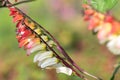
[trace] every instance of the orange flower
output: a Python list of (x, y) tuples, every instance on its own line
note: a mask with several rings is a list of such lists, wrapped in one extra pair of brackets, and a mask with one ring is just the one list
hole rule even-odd
[(35, 46), (36, 45), (40, 44), (40, 39), (38, 38), (34, 38), (34, 39), (30, 41), (26, 46), (25, 44), (25, 49), (29, 49)]
[(13, 22), (17, 22), (23, 19), (23, 15), (17, 10), (16, 9), (15, 7), (9, 7), (10, 12), (10, 16), (13, 16)]
[(35, 35), (33, 35), (26, 37), (22, 37), (22, 38), (19, 43), (19, 46), (20, 48), (26, 45), (30, 42), (35, 38)]
[(33, 28), (34, 30), (36, 26), (34, 25), (36, 24), (30, 21), (26, 18), (24, 21), (25, 24), (33, 30)]
[(108, 39), (109, 38), (112, 27), (113, 26), (109, 23), (103, 23), (102, 27), (101, 28), (98, 32), (97, 36), (99, 40), (100, 43), (105, 43)]
[(22, 15), (18, 13), (18, 15), (17, 13), (13, 19), (13, 22), (15, 22), (19, 21), (23, 19), (23, 16)]

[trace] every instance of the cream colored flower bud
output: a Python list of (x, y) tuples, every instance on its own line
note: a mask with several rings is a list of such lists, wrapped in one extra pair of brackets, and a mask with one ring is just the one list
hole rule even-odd
[(63, 73), (69, 75), (73, 74), (72, 73), (72, 69), (69, 68), (64, 66), (64, 65), (59, 62), (59, 63), (52, 66), (54, 68), (55, 68), (57, 73)]
[(47, 59), (44, 61), (43, 60), (43, 63), (40, 64), (42, 65), (38, 65), (42, 68), (44, 68), (57, 64), (59, 62), (57, 58), (55, 57)]
[(53, 52), (51, 51), (47, 51), (43, 52), (39, 52), (35, 55), (33, 63), (34, 62), (40, 61), (39, 62), (49, 58), (53, 57)]
[(50, 47), (54, 47), (52, 46), (56, 45), (54, 41), (51, 40), (47, 42)]
[(69, 75), (73, 74), (72, 73), (72, 70), (70, 68), (64, 67), (58, 67), (57, 69), (56, 67), (56, 72), (59, 73), (63, 73)]
[(48, 37), (46, 35), (42, 35), (41, 37), (46, 43), (48, 41)]
[(45, 50), (46, 48), (46, 44), (42, 43), (40, 44), (35, 46), (29, 49), (27, 49), (27, 53), (28, 55), (37, 51)]

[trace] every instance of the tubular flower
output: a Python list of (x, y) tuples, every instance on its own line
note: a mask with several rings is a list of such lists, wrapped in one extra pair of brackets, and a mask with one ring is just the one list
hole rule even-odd
[(13, 22), (16, 22), (17, 23), (16, 28), (17, 28), (16, 31), (16, 37), (19, 43), (19, 46), (20, 48), (25, 47), (23, 48), (27, 51), (27, 55), (29, 55), (33, 53), (37, 53), (34, 58), (33, 62), (37, 62), (39, 67), (46, 69), (50, 69), (52, 68), (56, 69), (56, 72), (59, 73), (64, 73), (68, 75), (71, 75), (72, 73), (72, 68), (71, 70), (68, 66), (67, 68), (64, 64), (62, 64), (61, 60), (57, 58), (54, 52), (49, 49), (48, 50), (48, 45), (50, 48), (54, 48), (52, 47), (56, 46), (55, 42), (47, 36), (41, 28), (39, 27), (32, 21), (27, 17), (24, 16), (19, 10), (14, 7), (9, 7), (10, 11), (10, 16), (14, 17), (13, 18)]
[(98, 39), (101, 44), (106, 44), (107, 41), (107, 46), (109, 50), (113, 53), (118, 55), (119, 53), (120, 55), (120, 50), (118, 46), (118, 43), (120, 43), (120, 40), (118, 40), (120, 35), (120, 22), (114, 19), (111, 15), (105, 14), (100, 13), (93, 9), (88, 5), (84, 4), (86, 5), (83, 5), (85, 15), (84, 16), (85, 21), (88, 21), (89, 25), (88, 26), (88, 30), (92, 30), (93, 32), (97, 33), (97, 37)]
[[(26, 14), (20, 10), (20, 9), (16, 7), (8, 0), (2, 0), (3, 4), (4, 2), (3, 6), (8, 7), (8, 8), (10, 11), (10, 16), (14, 17), (13, 18), (13, 22), (16, 23), (16, 39), (18, 40), (19, 46), (20, 48), (24, 48), (27, 52), (27, 54), (28, 56), (34, 53), (37, 53), (34, 58), (33, 61), (34, 63), (38, 63), (38, 66), (43, 69), (52, 69), (50, 68), (56, 69), (56, 72), (59, 73), (63, 73), (68, 75), (72, 75), (73, 71), (79, 78), (86, 80), (88, 79), (83, 75), (89, 76), (97, 80), (101, 80), (100, 78), (95, 76), (91, 74), (90, 74), (83, 69), (78, 66), (71, 58), (67, 53), (62, 47), (56, 39), (43, 27), (38, 23), (31, 18)], [(57, 54), (60, 53), (61, 55)], [(19, 0), (14, 0), (17, 1)]]
[(54, 58), (54, 53), (51, 51), (46, 51), (44, 52), (38, 52), (34, 58), (34, 62), (38, 62), (38, 66), (40, 66), (42, 68), (50, 69), (51, 68), (55, 68), (57, 73), (64, 73), (68, 75), (71, 75), (72, 74), (72, 70), (71, 69), (66, 67), (60, 63), (58, 59), (55, 57)]
[(119, 55), (120, 53), (120, 36), (116, 36), (118, 37), (115, 37), (107, 43), (107, 46), (110, 51), (116, 55)]

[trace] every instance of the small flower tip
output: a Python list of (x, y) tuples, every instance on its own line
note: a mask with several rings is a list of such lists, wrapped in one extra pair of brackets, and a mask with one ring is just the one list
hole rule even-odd
[(72, 74), (72, 70), (70, 68), (64, 67), (59, 67), (57, 68), (56, 69), (57, 74), (58, 73), (62, 73), (66, 74), (70, 76)]

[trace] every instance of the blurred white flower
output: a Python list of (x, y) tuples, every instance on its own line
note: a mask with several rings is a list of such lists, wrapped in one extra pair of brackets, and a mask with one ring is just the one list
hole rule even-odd
[(57, 73), (62, 73), (66, 74), (70, 76), (72, 74), (72, 70), (70, 68), (66, 67), (62, 64), (59, 62), (59, 63), (52, 66), (54, 68), (55, 68)]
[(64, 67), (58, 67), (57, 69), (56, 67), (56, 72), (59, 73), (63, 73), (69, 75), (73, 74), (72, 73), (72, 70), (70, 68)]
[(120, 55), (120, 36), (116, 37), (115, 37), (112, 39), (107, 43), (107, 47), (112, 53), (116, 55)]

